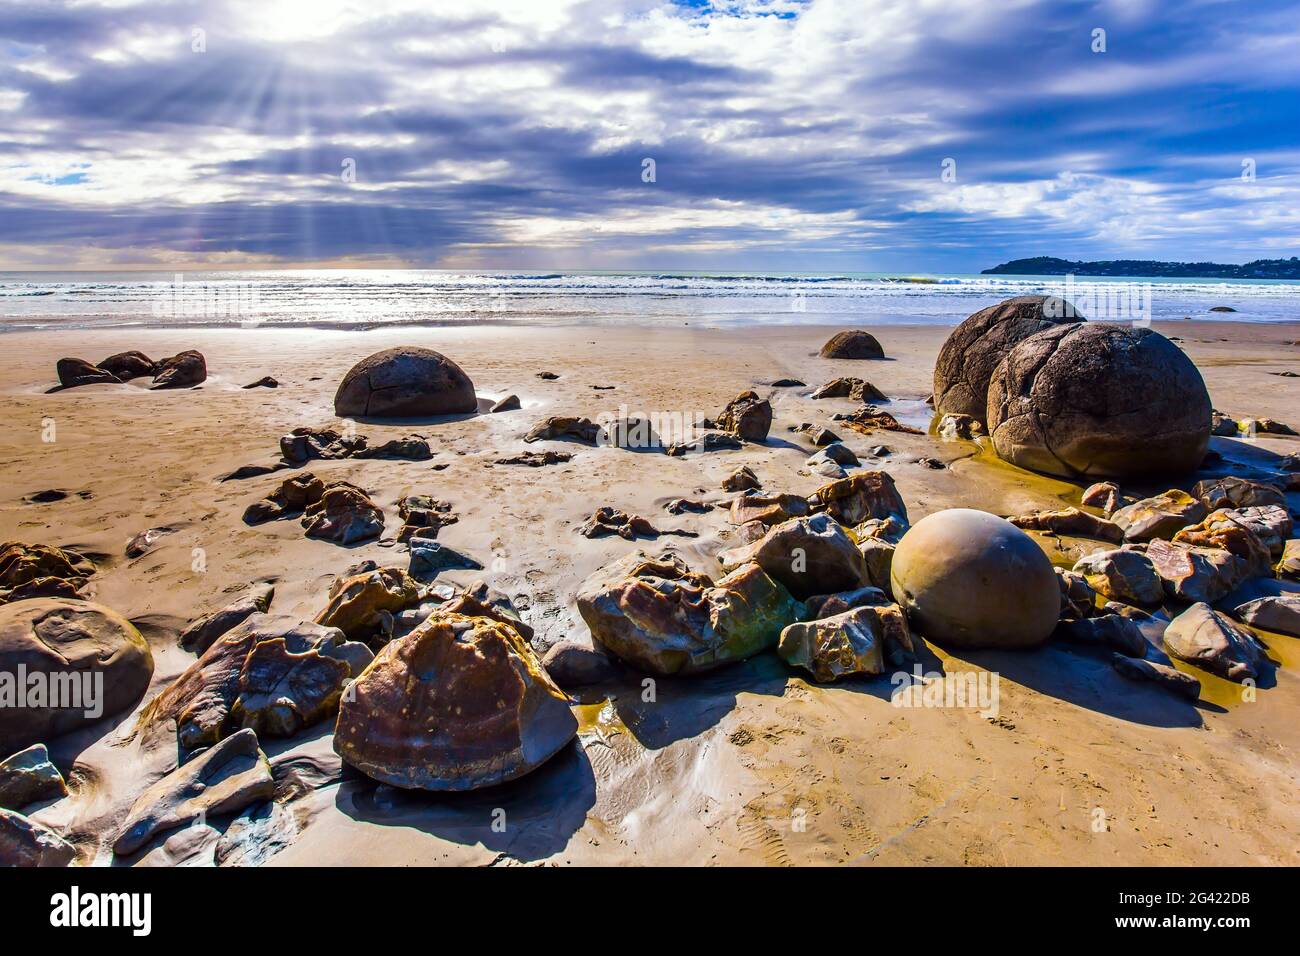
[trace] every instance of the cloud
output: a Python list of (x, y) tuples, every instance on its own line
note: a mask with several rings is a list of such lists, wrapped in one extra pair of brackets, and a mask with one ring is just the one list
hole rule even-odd
[[(108, 264), (363, 262), (415, 265), (863, 270), (974, 270), (1020, 255), (1243, 259), (1292, 247), (1300, 240), (1300, 156), (1292, 118), (1300, 105), (1300, 65), (1285, 52), (1299, 37), (1286, 3), (1259, 2), (1243, 17), (1224, 4), (984, 3), (971, 0), (746, 0), (668, 3), (651, 0), (461, 0), (436, 11), (420, 0), (145, 0), (67, 4), (46, 0), (11, 0), (0, 23), (0, 245), (7, 268), (51, 267), (98, 257)], [(957, 160), (957, 182), (940, 178), (946, 158)], [(1106, 29), (1106, 53), (1092, 52), (1097, 28)], [(646, 158), (656, 161), (654, 182), (641, 178)], [(1239, 176), (1247, 158), (1257, 165), (1254, 181)]]

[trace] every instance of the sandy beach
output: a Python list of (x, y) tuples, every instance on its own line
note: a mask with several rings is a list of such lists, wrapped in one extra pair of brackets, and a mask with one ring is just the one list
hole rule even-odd
[[(739, 544), (724, 508), (670, 516), (663, 506), (679, 496), (726, 503), (719, 481), (743, 463), (771, 490), (808, 495), (826, 481), (808, 470), (809, 440), (789, 428), (856, 408), (848, 399), (811, 401), (810, 389), (841, 374), (865, 377), (892, 399), (881, 407), (923, 434), (841, 432), (863, 463), (892, 475), (913, 519), (963, 505), (1005, 516), (1078, 503), (1082, 487), (1002, 464), (976, 441), (943, 441), (930, 430), (931, 369), (948, 327), (873, 327), (889, 358), (871, 363), (825, 360), (816, 351), (835, 328), (390, 328), (361, 332), (236, 329), (77, 331), (3, 334), (0, 352), (0, 538), (72, 548), (97, 563), (88, 596), (130, 618), (151, 643), (156, 671), (141, 708), (195, 660), (176, 644), (180, 629), (259, 582), (275, 583), (274, 612), (312, 618), (325, 606), (330, 584), (359, 561), (406, 566), (395, 503), (407, 493), (448, 500), (459, 518), (437, 540), (478, 559), (487, 570), (442, 572), (438, 583), (486, 580), (514, 599), (540, 653), (562, 638), (589, 639), (573, 595), (586, 576), (630, 551), (671, 545), (702, 570), (716, 570), (716, 552)], [(1293, 865), (1300, 862), (1300, 638), (1269, 637), (1277, 680), (1243, 702), (1240, 686), (1199, 671), (1204, 693), (1196, 705), (1118, 675), (1106, 659), (1055, 641), (1036, 651), (947, 653), (932, 644), (923, 659), (926, 671), (999, 673), (997, 714), (970, 707), (895, 707), (889, 674), (819, 686), (769, 652), (702, 676), (661, 679), (654, 703), (643, 702), (638, 679), (576, 693), (579, 741), (515, 783), (466, 794), (422, 794), (380, 785), (343, 766), (331, 747), (332, 719), (287, 740), (264, 740), (278, 796), (267, 819), (223, 818), (168, 833), (119, 864), (638, 864)], [(332, 397), (345, 371), (367, 354), (404, 343), (448, 354), (469, 374), (482, 400), (518, 394), (522, 409), (439, 422), (355, 425), (373, 443), (414, 433), (429, 439), (432, 459), (311, 461), (304, 470), (361, 485), (386, 512), (382, 539), (348, 547), (305, 537), (296, 520), (247, 526), (241, 514), (292, 472), (221, 482), (238, 466), (277, 459), (279, 437), (298, 427), (338, 426)], [(142, 789), (176, 766), (176, 752), (127, 739), (136, 714), (123, 714), (50, 744), (73, 795), (30, 814), (75, 842), (82, 863), (110, 862), (111, 833)], [(1268, 373), (1300, 371), (1300, 324), (1158, 323), (1201, 368), (1215, 407), (1238, 417), (1296, 418), (1298, 380)], [(522, 435), (546, 415), (712, 415), (749, 387), (772, 400), (775, 416), (767, 444), (681, 457), (556, 442), (524, 445)], [(153, 392), (138, 384), (92, 385), (47, 395), (60, 356), (98, 359), (130, 348), (158, 356), (195, 348), (206, 355), (209, 376), (200, 388)], [(575, 529), (603, 504), (699, 537), (585, 539)], [(1211, 447), (1230, 461), (1300, 451), (1300, 439), (1265, 434), (1250, 442), (1215, 437)], [(537, 468), (493, 463), (499, 458), (544, 448), (573, 453), (570, 462)], [(1101, 543), (1042, 537), (1043, 548), (1062, 566)], [(140, 530), (170, 529), (143, 557), (125, 558), (124, 545)], [(28, 496), (54, 488), (65, 496), (33, 504)], [(800, 379), (808, 388), (769, 388), (779, 378)], [(241, 387), (269, 374), (278, 389)], [(1156, 493), (1168, 486), (1124, 485), (1132, 493)]]

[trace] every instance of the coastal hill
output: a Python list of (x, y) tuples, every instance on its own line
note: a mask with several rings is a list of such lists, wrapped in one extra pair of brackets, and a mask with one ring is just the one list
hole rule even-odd
[(1300, 258), (1257, 260), (1240, 265), (1205, 262), (1189, 263), (1140, 260), (1073, 261), (1052, 257), (1041, 256), (1013, 260), (982, 271), (985, 275), (1058, 275), (1209, 278), (1240, 279), (1300, 279)]

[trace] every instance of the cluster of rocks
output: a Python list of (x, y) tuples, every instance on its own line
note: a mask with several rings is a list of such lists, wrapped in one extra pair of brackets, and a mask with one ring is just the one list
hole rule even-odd
[(128, 351), (113, 355), (94, 365), (80, 358), (60, 358), (55, 365), (60, 385), (48, 390), (52, 392), (92, 384), (120, 384), (139, 377), (152, 377), (151, 389), (186, 388), (196, 386), (206, 380), (207, 369), (204, 356), (196, 350), (188, 350), (155, 362), (139, 351)]
[(80, 598), (96, 569), (94, 563), (88, 558), (75, 552), (47, 545), (12, 541), (0, 545), (0, 604), (40, 597), (54, 597), (72, 599)]
[(384, 513), (365, 490), (349, 482), (341, 480), (326, 481), (308, 472), (303, 472), (286, 479), (266, 497), (248, 506), (243, 515), (245, 523), (254, 525), (273, 520), (300, 517), (306, 536), (323, 539), (345, 545), (380, 537), (384, 527)]

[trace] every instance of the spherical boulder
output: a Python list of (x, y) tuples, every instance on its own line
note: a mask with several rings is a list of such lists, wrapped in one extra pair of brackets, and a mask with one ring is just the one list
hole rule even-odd
[(1151, 329), (1095, 323), (1056, 326), (1025, 339), (1012, 350), (994, 374), (988, 388), (988, 426), (994, 447), (1001, 458), (1026, 469), (1069, 478), (1096, 477), (1135, 478), (1189, 473), (1199, 467), (1208, 448), (1212, 405), (1203, 379), (1191, 360), (1175, 344)]
[(109, 608), (85, 601), (56, 598), (31, 598), (0, 606), (0, 741), (13, 750), (53, 738), (134, 706), (147, 689), (153, 673), (153, 658), (147, 642), (130, 622)]
[(419, 347), (403, 346), (378, 352), (357, 363), (344, 377), (335, 396), (335, 413), (342, 416), (408, 418), (476, 412), (477, 402), (472, 381), (454, 361), (435, 351)]
[(934, 368), (934, 407), (938, 414), (966, 415), (986, 423), (985, 404), (990, 378), (1001, 361), (1014, 346), (1029, 336), (1058, 324), (1075, 323), (1084, 320), (1069, 303), (1059, 297), (1041, 296), (1014, 297), (974, 313), (954, 329), (941, 348)]
[(875, 337), (865, 331), (858, 329), (842, 331), (834, 335), (821, 349), (820, 356), (824, 358), (864, 360), (885, 358), (883, 349)]
[(891, 572), (892, 593), (905, 610), (911, 623), (922, 635), (944, 645), (965, 648), (1019, 649), (1039, 645), (1052, 633), (1061, 611), (1060, 591), (1051, 561), (1028, 535), (1000, 517), (972, 509), (951, 509), (931, 514), (910, 528), (896, 547)]

